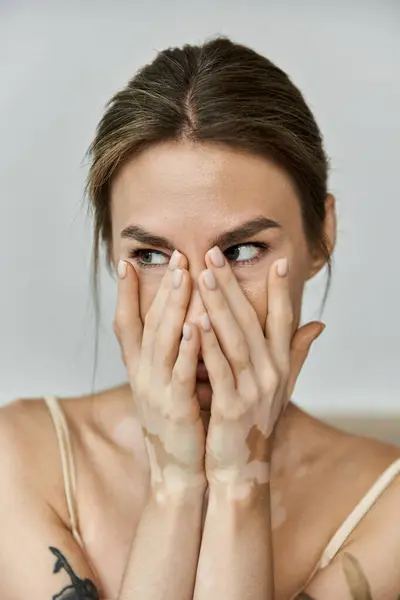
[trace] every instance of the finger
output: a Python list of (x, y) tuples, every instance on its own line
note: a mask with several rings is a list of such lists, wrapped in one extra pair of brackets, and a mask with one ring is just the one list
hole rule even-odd
[(113, 329), (121, 347), (123, 361), (127, 368), (138, 363), (143, 330), (143, 324), (140, 315), (139, 303), (138, 280), (137, 273), (133, 267), (129, 262), (122, 260), (118, 266), (118, 291), (116, 309), (113, 324)]
[(269, 273), (268, 296), (268, 303), (266, 325), (266, 336), (269, 341), (269, 347), (274, 361), (278, 369), (282, 376), (287, 378), (289, 374), (290, 362), (290, 350), (294, 317), (292, 302), (290, 296), (288, 269), (288, 260), (285, 258), (277, 261), (272, 265)]
[(207, 270), (202, 272), (199, 278), (199, 289), (214, 331), (220, 347), (230, 366), (235, 380), (236, 387), (239, 388), (240, 383), (243, 378), (248, 379), (249, 373), (253, 371), (250, 357), (250, 353), (246, 338), (235, 318), (226, 299), (222, 293), (211, 270)]
[(144, 326), (142, 344), (142, 354), (144, 359), (150, 363), (153, 359), (154, 353), (154, 348), (155, 334), (162, 318), (164, 309), (171, 291), (173, 271), (183, 262), (184, 258), (182, 254), (175, 250), (172, 255), (170, 261), (162, 279), (156, 295), (144, 321)]
[(198, 418), (200, 411), (200, 407), (198, 402), (193, 402), (187, 403), (187, 397), (194, 399), (196, 387), (197, 359), (200, 347), (200, 335), (197, 326), (192, 323), (188, 324), (184, 323), (182, 330), (182, 338), (179, 347), (178, 355), (172, 371), (171, 384), (172, 385), (174, 401), (183, 402), (186, 406), (186, 415), (190, 413), (194, 419)]
[(298, 377), (310, 350), (312, 344), (325, 329), (325, 324), (318, 322), (313, 322), (305, 325), (298, 329), (295, 333), (292, 340), (290, 356), (290, 371), (287, 385), (288, 399), (290, 400)]
[(171, 380), (172, 370), (178, 355), (184, 321), (190, 297), (191, 283), (189, 272), (185, 269), (175, 269), (172, 278), (172, 285), (163, 313), (159, 326), (155, 334), (153, 363), (154, 369), (163, 382), (168, 382)]
[(227, 359), (224, 355), (214, 331), (212, 327), (210, 319), (206, 312), (199, 317), (199, 321), (201, 340), (201, 346), (203, 358), (208, 374), (215, 398), (214, 403), (218, 403), (218, 408), (223, 409), (225, 403), (229, 397), (232, 399), (236, 397), (235, 383), (232, 371)]
[(205, 260), (208, 269), (211, 270), (224, 297), (234, 317), (245, 337), (250, 353), (250, 357), (256, 373), (261, 374), (265, 370), (269, 357), (268, 349), (262, 328), (258, 320), (257, 313), (245, 295), (243, 290), (231, 268), (228, 262), (219, 248), (216, 246), (206, 253)]

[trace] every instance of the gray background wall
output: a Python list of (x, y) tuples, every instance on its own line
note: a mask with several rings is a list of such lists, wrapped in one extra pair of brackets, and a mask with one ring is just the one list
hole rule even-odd
[[(349, 412), (400, 413), (400, 292), (399, 245), (400, 211), (398, 177), (400, 130), (400, 1), (341, 2), (204, 0), (199, 2), (149, 0), (145, 2), (0, 2), (0, 404), (18, 397), (46, 394), (75, 395), (90, 392), (94, 357), (94, 321), (90, 295), (89, 270), (92, 237), (91, 226), (81, 206), (86, 169), (82, 159), (107, 99), (144, 63), (166, 46), (202, 41), (208, 36), (219, 32), (254, 47), (288, 71), (307, 98), (324, 133), (333, 168), (330, 188), (337, 195), (339, 228), (332, 289), (323, 318), (328, 327), (313, 350), (299, 380), (294, 397), (300, 405), (315, 413)], [(110, 387), (126, 380), (112, 326), (117, 286), (102, 269), (102, 322), (95, 389)], [(303, 320), (317, 319), (325, 281), (321, 274), (306, 289)]]

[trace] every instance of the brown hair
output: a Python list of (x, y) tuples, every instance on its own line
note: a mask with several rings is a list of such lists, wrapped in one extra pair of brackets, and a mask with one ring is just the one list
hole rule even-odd
[(161, 50), (151, 63), (142, 67), (126, 86), (108, 102), (106, 111), (97, 128), (95, 137), (87, 152), (90, 162), (90, 167), (85, 190), (88, 200), (88, 208), (94, 218), (94, 241), (92, 259), (92, 285), (97, 321), (99, 317), (98, 281), (100, 240), (105, 245), (107, 271), (114, 277), (112, 266), (112, 235), (110, 201), (110, 186), (117, 171), (125, 161), (147, 147), (169, 140), (189, 139), (194, 141), (222, 144), (266, 157), (285, 169), (297, 189), (305, 234), (310, 251), (322, 252), (328, 268), (328, 280), (322, 305), (323, 310), (330, 287), (332, 267), (327, 241), (324, 236), (325, 200), (327, 194), (328, 160), (323, 147), (322, 137), (316, 122), (301, 93), (286, 74), (269, 60), (249, 47), (233, 42), (225, 36), (217, 36), (201, 45), (187, 45)]

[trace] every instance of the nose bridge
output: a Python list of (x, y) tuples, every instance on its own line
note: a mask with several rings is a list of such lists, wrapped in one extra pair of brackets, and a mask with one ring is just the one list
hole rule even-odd
[(191, 322), (197, 324), (197, 320), (199, 315), (205, 311), (205, 307), (202, 300), (201, 295), (198, 288), (198, 278), (202, 270), (206, 268), (205, 265), (202, 268), (194, 270), (189, 269), (191, 277), (192, 283), (191, 296), (189, 302), (186, 318), (186, 320), (189, 324)]

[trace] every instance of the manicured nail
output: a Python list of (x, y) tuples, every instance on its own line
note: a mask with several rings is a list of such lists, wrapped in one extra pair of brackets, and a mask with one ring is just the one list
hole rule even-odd
[(126, 277), (127, 273), (127, 265), (126, 261), (122, 260), (120, 260), (118, 264), (118, 275), (120, 279), (122, 279)]
[(208, 251), (211, 261), (215, 267), (220, 267), (224, 266), (225, 262), (224, 256), (219, 247), (215, 246), (210, 250)]
[(284, 277), (287, 275), (288, 271), (288, 262), (287, 258), (282, 258), (284, 259), (280, 259), (277, 264), (277, 272), (280, 277)]
[(182, 281), (183, 273), (181, 269), (175, 269), (173, 273), (172, 279), (172, 283), (174, 288), (179, 288), (179, 285), (180, 287)]
[(217, 289), (217, 284), (214, 276), (211, 270), (208, 269), (204, 271), (203, 275), (204, 281), (208, 289), (213, 290)]
[(206, 313), (203, 313), (199, 318), (199, 320), (200, 324), (204, 331), (210, 331), (211, 327), (211, 323), (209, 317)]
[(181, 258), (181, 254), (179, 251), (175, 250), (174, 251), (169, 262), (168, 268), (172, 271), (178, 267), (180, 263)]
[(185, 340), (189, 340), (191, 337), (191, 330), (190, 326), (186, 323), (185, 324), (184, 322), (182, 334), (183, 332), (183, 337)]

